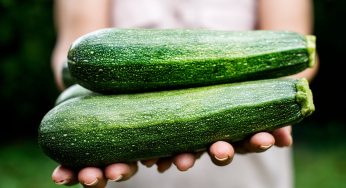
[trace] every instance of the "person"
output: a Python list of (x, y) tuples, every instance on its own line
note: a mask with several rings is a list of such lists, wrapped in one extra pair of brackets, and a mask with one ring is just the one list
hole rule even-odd
[[(101, 28), (112, 27), (131, 28), (135, 27), (150, 28), (203, 28), (223, 30), (252, 30), (256, 29), (269, 30), (288, 30), (306, 34), (312, 33), (312, 0), (306, 0), (217, 0), (134, 0), (102, 0), (98, 1), (92, 0), (75, 1), (67, 0), (57, 0), (55, 4), (55, 20), (57, 28), (57, 41), (52, 56), (52, 68), (57, 86), (61, 91), (65, 88), (61, 78), (61, 71), (66, 58), (67, 52), (72, 42), (81, 35)], [(212, 144), (208, 150), (209, 155), (202, 153), (184, 153), (168, 158), (164, 158), (141, 161), (142, 165), (135, 163), (128, 164), (122, 163), (111, 164), (103, 169), (92, 167), (86, 167), (77, 172), (59, 165), (52, 173), (52, 178), (58, 185), (72, 185), (80, 182), (84, 187), (102, 188), (106, 186), (108, 180), (118, 182), (116, 185), (108, 183), (109, 186), (120, 187), (235, 187), (263, 187), (288, 188), (293, 186), (291, 151), (292, 138), (290, 125), (270, 132), (262, 132), (255, 134), (245, 141), (237, 143), (230, 143), (219, 141)], [(305, 77), (310, 81), (317, 72), (317, 66), (293, 75), (297, 77)], [(159, 174), (154, 169), (142, 167), (145, 166), (150, 167), (156, 164)], [(178, 168), (168, 170), (173, 163)], [(179, 171), (188, 171), (183, 174)], [(217, 166), (228, 166), (222, 168)]]

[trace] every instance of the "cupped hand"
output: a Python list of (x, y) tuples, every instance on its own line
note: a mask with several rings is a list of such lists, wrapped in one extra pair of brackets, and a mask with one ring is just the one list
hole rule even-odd
[[(230, 143), (223, 141), (217, 141), (210, 146), (208, 153), (213, 163), (220, 166), (228, 165), (232, 160), (235, 153), (244, 153), (261, 152), (265, 151), (274, 145), (281, 147), (290, 146), (293, 142), (291, 134), (291, 126), (287, 126), (270, 132), (263, 132), (257, 133), (244, 141), (230, 144)], [(113, 181), (123, 181), (132, 177), (137, 171), (138, 167), (137, 163), (116, 163), (108, 166), (104, 169), (93, 167), (87, 167), (81, 170), (77, 173), (75, 173), (70, 169), (60, 166), (59, 166), (53, 171), (52, 178), (55, 183), (61, 185), (71, 185), (81, 183), (84, 187), (97, 188), (104, 188), (106, 185), (108, 180)], [(140, 162), (145, 166), (150, 167), (156, 164), (157, 166), (157, 170), (162, 173), (168, 169), (174, 164), (179, 171), (186, 171), (192, 167), (197, 159), (201, 156), (201, 152), (197, 153), (183, 153), (173, 157), (154, 159), (142, 161)]]
[(94, 167), (87, 167), (82, 169), (77, 173), (75, 173), (70, 169), (60, 165), (53, 171), (52, 178), (55, 183), (59, 185), (72, 185), (80, 183), (86, 188), (104, 188), (106, 185), (108, 180), (113, 181), (122, 181), (128, 179), (136, 173), (138, 168), (137, 163), (127, 163), (129, 164), (121, 163), (115, 163), (117, 164), (112, 164), (103, 169), (98, 168)]

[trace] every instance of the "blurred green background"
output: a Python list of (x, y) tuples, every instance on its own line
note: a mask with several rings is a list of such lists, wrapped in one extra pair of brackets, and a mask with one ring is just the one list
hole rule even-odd
[[(50, 58), (56, 35), (54, 26), (52, 9), (53, 5), (52, 1), (44, 0), (0, 0), (0, 80), (1, 92), (0, 92), (2, 128), (0, 132), (0, 186), (5, 188), (56, 187), (50, 180), (50, 174), (56, 164), (41, 153), (36, 142), (37, 131), (40, 121), (45, 113), (52, 108), (55, 100), (59, 93), (54, 84), (53, 77), (50, 66)], [(314, 0), (315, 10), (315, 34), (317, 38), (317, 47), (321, 64), (319, 73), (311, 85), (316, 106), (316, 113), (294, 128), (295, 142), (294, 146), (295, 183), (297, 188), (322, 187), (334, 188), (346, 187), (346, 157), (345, 142), (346, 121), (344, 109), (346, 96), (342, 90), (345, 84), (345, 76), (342, 67), (346, 64), (344, 56), (345, 52), (346, 34), (345, 25), (342, 20), (346, 18), (346, 0)]]

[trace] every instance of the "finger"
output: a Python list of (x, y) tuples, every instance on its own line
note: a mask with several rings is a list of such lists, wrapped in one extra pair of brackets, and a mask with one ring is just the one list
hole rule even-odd
[(142, 160), (141, 163), (146, 166), (148, 167), (152, 167), (153, 165), (157, 163), (158, 159), (150, 159), (148, 160)]
[(180, 154), (174, 157), (173, 162), (178, 169), (178, 170), (182, 171), (186, 171), (194, 165), (196, 158), (195, 154), (189, 153), (182, 153), (184, 154)]
[(196, 159), (199, 159), (204, 153), (204, 151), (199, 151), (195, 153), (195, 155)]
[(101, 169), (94, 167), (87, 167), (79, 171), (78, 175), (78, 179), (81, 184), (86, 188), (103, 188), (105, 187), (107, 182), (104, 177)]
[(267, 150), (273, 146), (275, 142), (275, 138), (270, 133), (264, 132), (259, 132), (261, 133), (257, 133), (250, 138), (249, 143), (247, 146), (248, 148), (246, 149), (250, 152), (262, 152)]
[(60, 165), (57, 167), (56, 167), (52, 174), (52, 179), (56, 184), (61, 185), (72, 185), (78, 183), (77, 178), (74, 172), (71, 170), (67, 168)]
[(161, 173), (162, 173), (168, 169), (169, 169), (172, 164), (173, 160), (171, 157), (167, 157), (169, 158), (161, 158), (157, 161), (156, 165), (157, 163), (157, 170)]
[(138, 170), (138, 166), (137, 163), (132, 163), (128, 164), (122, 163), (118, 163), (107, 166), (105, 169), (105, 177), (111, 181), (116, 181), (114, 182), (122, 181), (126, 180), (133, 176), (137, 171)]
[(237, 143), (235, 147), (236, 147), (236, 152), (241, 153), (261, 152), (265, 151), (267, 150), (273, 146), (275, 142), (275, 138), (269, 133), (265, 132), (261, 132), (255, 134), (248, 139), (244, 141), (240, 142)]
[(212, 144), (209, 149), (209, 154), (213, 163), (219, 166), (223, 166), (229, 164), (232, 160), (234, 156), (234, 149), (232, 145), (227, 142), (223, 141), (219, 141)]
[(275, 139), (275, 145), (281, 147), (291, 146), (293, 143), (292, 134), (291, 136), (292, 128), (291, 126), (287, 126), (285, 127), (284, 127), (274, 130), (272, 133)]

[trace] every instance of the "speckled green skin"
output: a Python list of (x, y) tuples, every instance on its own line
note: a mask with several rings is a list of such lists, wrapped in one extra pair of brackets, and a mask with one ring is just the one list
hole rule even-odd
[(279, 31), (214, 31), (197, 29), (193, 30), (176, 29), (172, 30), (144, 29), (118, 29), (112, 28), (99, 30), (81, 37), (72, 44), (68, 54), (68, 65), (72, 75), (79, 84), (91, 90), (106, 93), (122, 93), (169, 89), (185, 87), (191, 87), (221, 83), (280, 77), (293, 74), (301, 71), (314, 64), (309, 62), (315, 53), (314, 41), (296, 33)]
[[(293, 124), (300, 121), (314, 111), (311, 92), (306, 81), (301, 85), (302, 80), (274, 79), (203, 87), (168, 91), (142, 93), (138, 94), (89, 96), (73, 98), (61, 103), (46, 114), (41, 123), (39, 130), (39, 143), (44, 152), (50, 157), (61, 164), (75, 168), (86, 166), (102, 166), (117, 162), (124, 162), (168, 156), (182, 152), (186, 152), (204, 150), (212, 143), (219, 140), (225, 140), (231, 142), (238, 141), (258, 131), (269, 130), (289, 124)], [(297, 100), (297, 93), (299, 93), (299, 100)]]

